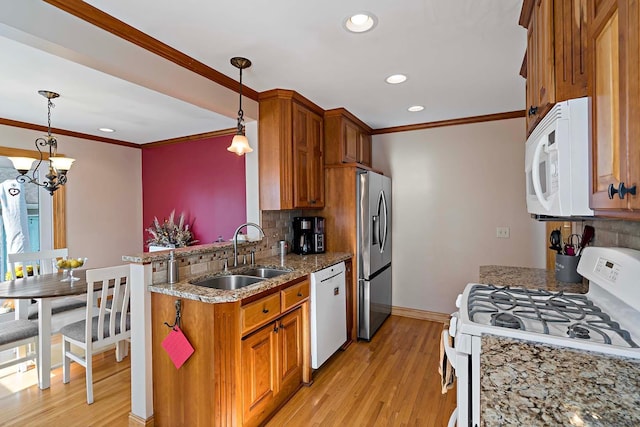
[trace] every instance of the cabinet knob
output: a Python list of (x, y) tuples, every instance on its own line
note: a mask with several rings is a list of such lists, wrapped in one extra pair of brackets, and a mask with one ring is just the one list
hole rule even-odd
[(275, 325), (274, 323), (274, 327), (273, 331), (274, 333), (278, 333), (278, 329), (279, 331), (278, 327), (277, 322)]
[(608, 195), (609, 199), (613, 199), (615, 194), (619, 194), (618, 195), (620, 199), (624, 199), (627, 194), (636, 195), (636, 184), (628, 188), (623, 184), (625, 183), (621, 181), (617, 189), (611, 183), (608, 188)]
[(262, 312), (265, 314), (266, 314), (270, 311), (266, 308), (263, 308)]
[(621, 182), (618, 189), (618, 192), (620, 199), (624, 199), (624, 198), (627, 194), (636, 195), (636, 184), (631, 187), (625, 187), (624, 182)]
[(299, 290), (297, 294), (298, 297), (302, 297), (303, 295)]
[(538, 107), (536, 106), (530, 106), (529, 111), (528, 109), (528, 114), (529, 116), (533, 116), (537, 114), (538, 110)]

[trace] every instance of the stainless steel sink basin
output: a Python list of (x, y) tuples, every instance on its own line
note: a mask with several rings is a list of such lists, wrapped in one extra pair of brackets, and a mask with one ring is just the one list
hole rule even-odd
[(228, 275), (212, 277), (190, 282), (190, 283), (194, 285), (226, 290), (233, 290), (245, 287), (258, 282), (265, 280), (264, 278), (243, 274), (241, 275)]
[(242, 271), (243, 276), (244, 275), (257, 277), (264, 278), (273, 278), (282, 275), (290, 273), (290, 271), (282, 270), (273, 268), (263, 267), (256, 267), (246, 270)]

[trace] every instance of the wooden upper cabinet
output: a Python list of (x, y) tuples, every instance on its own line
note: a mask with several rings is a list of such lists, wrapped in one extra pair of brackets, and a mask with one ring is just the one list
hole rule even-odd
[(569, 99), (587, 96), (587, 47), (586, 14), (587, 0), (524, 0), (519, 23), (527, 29), (526, 75), (527, 129), (529, 134), (555, 103)]
[(370, 167), (372, 163), (371, 152), (371, 135), (372, 129), (344, 108), (329, 110), (324, 113), (325, 145), (325, 164), (332, 165), (343, 163), (358, 163)]
[(274, 210), (304, 208), (321, 208), (324, 204), (324, 188), (323, 109), (293, 91), (276, 89), (259, 94), (259, 146), (260, 207), (264, 210)]
[(592, 0), (555, 0), (554, 5), (554, 46), (556, 59), (555, 64), (555, 76), (556, 102), (587, 96), (588, 82), (587, 67), (588, 63), (587, 58), (588, 35), (587, 26), (587, 2)]
[(638, 184), (640, 175), (640, 120), (640, 75), (638, 71), (640, 64), (640, 7), (637, 1), (619, 0), (593, 2), (590, 6), (588, 17), (589, 35), (588, 42), (591, 48), (589, 91), (592, 95), (591, 112), (591, 206), (598, 215), (640, 219), (640, 197), (626, 192)]

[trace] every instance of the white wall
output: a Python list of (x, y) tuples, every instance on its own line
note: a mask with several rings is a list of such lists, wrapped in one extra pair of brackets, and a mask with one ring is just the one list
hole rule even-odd
[[(445, 313), (453, 312), (455, 299), (468, 282), (478, 281), (479, 265), (502, 265), (545, 268), (544, 224), (531, 219), (525, 205), (524, 158), (525, 126), (524, 119), (506, 120), (373, 136), (373, 166), (392, 177), (393, 207), (393, 305), (402, 307)], [(510, 227), (510, 239), (496, 239), (496, 226)]]
[[(141, 150), (117, 145), (70, 137), (62, 135), (58, 137), (59, 152), (76, 160), (68, 174), (68, 182), (66, 186), (67, 240), (70, 256), (88, 256), (87, 268), (91, 268), (122, 264), (122, 256), (142, 252), (143, 248), (141, 161)], [(36, 137), (43, 136), (42, 132), (0, 125), (0, 146), (35, 150), (34, 141)], [(173, 175), (168, 174), (166, 179), (172, 179)]]

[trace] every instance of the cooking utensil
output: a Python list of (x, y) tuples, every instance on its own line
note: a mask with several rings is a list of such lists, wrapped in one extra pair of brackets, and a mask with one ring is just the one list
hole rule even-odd
[(563, 249), (562, 248), (562, 240), (560, 228), (556, 230), (553, 230), (550, 235), (550, 241), (551, 245), (549, 248), (556, 251), (559, 254), (561, 254)]
[(593, 227), (589, 225), (585, 225), (579, 246), (578, 251), (577, 249), (576, 255), (579, 255), (583, 248), (587, 246), (591, 241), (594, 235), (595, 231)]
[(565, 244), (564, 249), (564, 254), (571, 256), (577, 255), (579, 248), (580, 248), (581, 236), (577, 234), (570, 234)]

